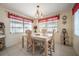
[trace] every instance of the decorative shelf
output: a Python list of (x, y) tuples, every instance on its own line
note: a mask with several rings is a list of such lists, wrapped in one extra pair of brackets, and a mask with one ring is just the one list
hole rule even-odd
[(4, 50), (3, 49), (5, 46), (5, 27), (4, 23), (0, 22), (0, 50)]

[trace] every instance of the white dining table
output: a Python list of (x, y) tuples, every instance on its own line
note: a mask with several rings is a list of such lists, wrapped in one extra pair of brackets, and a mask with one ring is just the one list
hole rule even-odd
[[(43, 35), (40, 33), (34, 33), (32, 34), (33, 42), (33, 47), (32, 52), (34, 56), (35, 52), (35, 46), (34, 41), (36, 40), (40, 42), (41, 41), (45, 42), (44, 43), (44, 47), (46, 47), (44, 49), (45, 55), (48, 55), (48, 42), (50, 39), (51, 35), (47, 34), (49, 35)], [(24, 36), (26, 36), (26, 35), (25, 33), (22, 37), (22, 46), (24, 49)]]

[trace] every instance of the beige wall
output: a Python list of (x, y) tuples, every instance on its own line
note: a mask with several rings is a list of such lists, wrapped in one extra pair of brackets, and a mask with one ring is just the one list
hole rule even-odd
[(77, 54), (78, 56), (79, 54), (79, 36), (75, 36), (74, 34), (73, 46)]
[[(38, 19), (34, 19), (33, 23), (33, 27), (36, 26), (39, 27), (37, 26), (38, 24)], [(39, 32), (39, 28), (38, 27), (36, 31)], [(33, 28), (33, 32), (34, 32), (34, 28)]]
[[(72, 17), (72, 11), (69, 12), (64, 13), (60, 16), (62, 17), (62, 15), (66, 14), (68, 17), (67, 22), (68, 20), (68, 24), (66, 26), (62, 26), (62, 23), (61, 25), (60, 23), (61, 27), (59, 28), (66, 27), (67, 29), (69, 34), (70, 40), (70, 45), (71, 43), (74, 49), (78, 56), (79, 54), (79, 36), (76, 36), (74, 33), (74, 22), (75, 18), (74, 20), (74, 14)], [(60, 22), (61, 23), (61, 19)]]
[(1, 7), (0, 8), (0, 22), (3, 22), (5, 25), (5, 30), (6, 38), (5, 39), (6, 47), (9, 47), (19, 42), (20, 41), (21, 41), (22, 34), (11, 34), (10, 31), (10, 21), (9, 23), (10, 20), (7, 16), (7, 10), (5, 8)]
[[(65, 11), (67, 12), (62, 12), (60, 15), (59, 26), (58, 30), (58, 34), (56, 36), (58, 35), (59, 36), (56, 40), (56, 41), (61, 43), (61, 39), (60, 37), (62, 29), (62, 28), (66, 28), (69, 36), (69, 44), (72, 45), (72, 38), (73, 40), (72, 33), (72, 12), (70, 11)], [(62, 19), (62, 18), (65, 14), (67, 17), (67, 23), (64, 25), (63, 26)], [(60, 39), (58, 39), (59, 37)]]

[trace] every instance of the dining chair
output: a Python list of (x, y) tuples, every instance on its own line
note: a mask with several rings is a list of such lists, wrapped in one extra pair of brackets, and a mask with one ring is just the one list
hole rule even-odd
[[(55, 52), (55, 41), (54, 40), (55, 30), (52, 31), (52, 36), (48, 38), (50, 39), (48, 42), (48, 50), (49, 54), (48, 55), (52, 56), (52, 52)], [(41, 46), (41, 53), (43, 53), (45, 48), (44, 45), (45, 44), (41, 44), (40, 48)]]
[(42, 35), (46, 35), (47, 33), (47, 29), (43, 29), (41, 30), (42, 34)]
[(26, 37), (27, 39), (27, 50), (32, 49), (32, 36), (31, 38), (32, 31), (31, 30), (27, 30), (25, 31), (27, 35)]
[(52, 35), (49, 41), (48, 42), (48, 51), (50, 52), (49, 55), (52, 55), (52, 52), (55, 52), (55, 43), (54, 39), (55, 31), (53, 29)]
[[(32, 39), (32, 31), (30, 30), (26, 30), (27, 37), (26, 35), (27, 39), (27, 51), (31, 50), (33, 53), (33, 46), (34, 48), (35, 50), (37, 46), (38, 45), (36, 41), (35, 41), (33, 37)], [(34, 46), (33, 44), (34, 41)]]

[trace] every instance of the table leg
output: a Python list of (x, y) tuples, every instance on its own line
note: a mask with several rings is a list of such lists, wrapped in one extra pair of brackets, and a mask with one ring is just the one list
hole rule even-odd
[(45, 54), (47, 57), (48, 53), (48, 41), (45, 41)]
[(22, 36), (22, 48), (24, 48), (24, 36)]
[(34, 55), (35, 51), (34, 39), (33, 42), (32, 51), (32, 55)]

